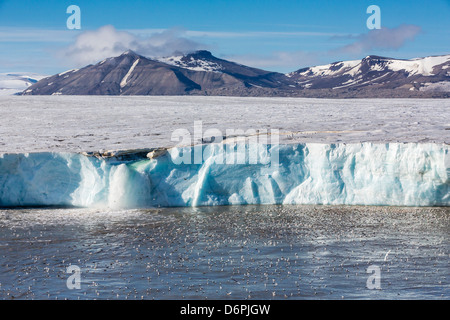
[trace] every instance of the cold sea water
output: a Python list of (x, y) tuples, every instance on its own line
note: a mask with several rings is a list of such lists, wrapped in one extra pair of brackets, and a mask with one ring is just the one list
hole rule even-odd
[(450, 207), (422, 208), (404, 207), (290, 205), (192, 207), (118, 210), (71, 208), (22, 208), (0, 209), (0, 299), (249, 299), (450, 299), (449, 249), (450, 245)]

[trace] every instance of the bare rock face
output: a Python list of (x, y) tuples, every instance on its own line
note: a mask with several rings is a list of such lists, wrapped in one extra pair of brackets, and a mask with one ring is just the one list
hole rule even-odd
[(94, 65), (89, 65), (81, 69), (68, 71), (42, 79), (25, 90), (22, 94), (27, 95), (219, 95), (242, 96), (284, 96), (350, 98), (359, 97), (450, 97), (450, 55), (403, 60), (374, 56), (369, 56), (361, 60), (335, 62), (328, 65), (305, 68), (286, 74), (257, 69), (214, 57), (210, 52), (202, 50), (190, 54), (168, 57), (157, 60), (150, 59), (129, 51), (117, 57), (109, 58)]

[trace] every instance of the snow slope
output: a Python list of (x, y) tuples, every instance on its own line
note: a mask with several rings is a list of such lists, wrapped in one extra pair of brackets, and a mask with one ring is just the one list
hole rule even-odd
[(219, 72), (223, 69), (219, 64), (209, 61), (205, 59), (195, 59), (191, 56), (186, 57), (185, 55), (177, 55), (179, 56), (174, 56), (159, 58), (158, 60), (165, 63), (179, 67), (185, 68), (191, 70), (198, 71), (202, 71)]
[(388, 67), (390, 70), (395, 71), (405, 70), (408, 74), (410, 76), (418, 74), (425, 76), (430, 76), (434, 75), (434, 68), (440, 65), (450, 62), (450, 55), (446, 55), (442, 56), (433, 56), (422, 58), (417, 58), (409, 60), (395, 60), (393, 59), (389, 62)]

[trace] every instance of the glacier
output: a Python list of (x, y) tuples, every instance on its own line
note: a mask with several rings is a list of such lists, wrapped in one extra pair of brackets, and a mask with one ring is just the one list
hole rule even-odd
[[(450, 165), (449, 146), (444, 143), (364, 143), (300, 143), (259, 146), (259, 161), (253, 163), (246, 161), (227, 164), (223, 159), (224, 144), (213, 144), (169, 148), (151, 157), (137, 153), (124, 157), (113, 155), (108, 157), (89, 154), (60, 152), (8, 153), (0, 154), (0, 207), (35, 206), (61, 206), (126, 208), (263, 204), (379, 205), (384, 206), (450, 206)], [(251, 146), (245, 143), (244, 148), (230, 148), (232, 157), (247, 159)], [(201, 163), (183, 162), (187, 154), (194, 154), (199, 147), (203, 157)], [(277, 164), (271, 163), (271, 157), (276, 152)]]

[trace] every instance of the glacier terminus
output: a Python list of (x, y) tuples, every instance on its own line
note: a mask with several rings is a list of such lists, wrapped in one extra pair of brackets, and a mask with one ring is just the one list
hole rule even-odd
[[(373, 105), (373, 100), (316, 100), (285, 98), (281, 99), (267, 98), (192, 97), (181, 102), (175, 97), (109, 98), (57, 97), (70, 107), (67, 111), (59, 109), (54, 97), (11, 97), (2, 99), (2, 117), (11, 121), (2, 128), (10, 133), (10, 140), (0, 140), (0, 146), (7, 151), (0, 152), (0, 207), (29, 206), (60, 206), (125, 208), (264, 204), (378, 205), (385, 206), (450, 206), (450, 186), (449, 123), (446, 100), (425, 100), (421, 102), (382, 100)], [(231, 157), (246, 159), (254, 152), (252, 144), (236, 140), (180, 146), (170, 141), (170, 133), (183, 126), (189, 129), (197, 116), (193, 110), (199, 110), (208, 121), (204, 121), (205, 130), (212, 127), (227, 128), (279, 128), (277, 143), (259, 144), (257, 150), (260, 161), (231, 163), (223, 162), (224, 150), (231, 150)], [(14, 123), (15, 119), (7, 112), (9, 102), (17, 100), (15, 114), (23, 115), (21, 127)], [(260, 120), (267, 115), (257, 115), (254, 110), (262, 105), (272, 112), (271, 126)], [(242, 109), (244, 118), (231, 117), (220, 111), (221, 104), (226, 101), (230, 112)], [(185, 163), (182, 158), (198, 151), (203, 155), (202, 162)], [(179, 114), (178, 121), (154, 122), (159, 113), (168, 117)], [(33, 101), (43, 109), (39, 112), (28, 101)], [(47, 118), (46, 112), (52, 113), (55, 118)], [(111, 152), (99, 150), (106, 145)], [(277, 154), (275, 166), (271, 157)], [(332, 112), (338, 117), (325, 117)], [(91, 117), (91, 110), (100, 118)], [(123, 125), (133, 122), (132, 128)], [(373, 112), (377, 107), (384, 112)], [(16, 149), (7, 147), (12, 142)], [(286, 113), (293, 117), (286, 119)]]

